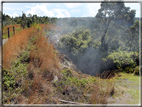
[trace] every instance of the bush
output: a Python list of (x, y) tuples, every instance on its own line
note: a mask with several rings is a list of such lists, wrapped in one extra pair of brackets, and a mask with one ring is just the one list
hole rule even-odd
[(88, 29), (84, 29), (80, 28), (80, 29), (71, 33), (68, 33), (68, 34), (61, 37), (60, 39), (60, 43), (59, 48), (64, 49), (67, 53), (71, 53), (73, 55), (77, 55), (79, 53), (83, 54), (88, 47), (89, 47), (92, 42), (91, 35), (90, 36), (90, 31)]
[(109, 64), (113, 66), (113, 68), (118, 69), (122, 69), (120, 70), (128, 72), (133, 73), (134, 69), (132, 68), (134, 68), (139, 64), (137, 63), (138, 53), (136, 52), (131, 52), (121, 51), (115, 52), (115, 51), (111, 53), (105, 58), (103, 58), (103, 61), (108, 65)]
[(108, 55), (106, 59), (109, 60), (113, 60), (113, 63), (117, 65), (116, 66), (119, 68), (120, 67), (130, 66), (131, 67), (135, 67), (136, 65), (135, 58), (134, 60), (133, 55), (136, 55), (138, 58), (138, 53), (136, 52), (132, 52), (120, 51), (118, 52), (113, 52)]
[(139, 66), (137, 66), (134, 71), (134, 75), (139, 75), (139, 70), (140, 72)]

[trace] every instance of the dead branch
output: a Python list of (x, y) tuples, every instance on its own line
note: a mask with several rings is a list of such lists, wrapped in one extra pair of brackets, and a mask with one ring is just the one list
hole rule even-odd
[(81, 103), (69, 101), (59, 99), (57, 100), (65, 103), (78, 104), (84, 104), (82, 103)]

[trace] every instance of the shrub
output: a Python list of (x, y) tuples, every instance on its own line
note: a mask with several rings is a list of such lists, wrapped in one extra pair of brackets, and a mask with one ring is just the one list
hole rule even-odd
[(139, 75), (140, 70), (139, 67), (140, 66), (137, 66), (134, 71), (134, 75)]
[(103, 61), (106, 63), (112, 62), (112, 66), (113, 64), (114, 68), (119, 69), (123, 69), (127, 71), (128, 72), (133, 72), (133, 67), (134, 69), (137, 65), (137, 62), (136, 61), (138, 57), (138, 53), (136, 52), (129, 52), (123, 51), (115, 52), (115, 51), (111, 53), (105, 58), (103, 58)]
[(114, 81), (110, 79), (111, 80), (107, 79), (109, 80), (102, 80), (98, 79), (96, 83), (95, 81), (96, 84), (91, 87), (92, 90), (91, 95), (91, 104), (106, 104), (107, 103), (107, 99), (108, 97), (113, 95), (114, 93), (114, 85), (115, 85)]
[(59, 48), (64, 49), (67, 53), (71, 53), (72, 55), (76, 55), (80, 53), (81, 54), (83, 54), (88, 47), (89, 47), (92, 42), (92, 37), (91, 39), (90, 31), (88, 29), (84, 29), (80, 28), (80, 29), (75, 31), (71, 33), (69, 33), (65, 35), (60, 38), (60, 43)]

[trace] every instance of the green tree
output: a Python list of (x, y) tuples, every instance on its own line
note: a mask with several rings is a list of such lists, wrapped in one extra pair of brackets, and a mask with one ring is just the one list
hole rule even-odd
[(108, 43), (106, 43), (106, 38), (110, 24), (113, 20), (118, 19), (122, 19), (129, 20), (131, 22), (133, 21), (135, 14), (135, 10), (130, 10), (132, 11), (128, 10), (131, 9), (126, 7), (125, 6), (123, 2), (112, 2), (106, 1), (101, 3), (101, 7), (98, 11), (97, 15), (96, 16), (98, 19), (99, 23), (103, 23), (101, 24), (104, 25), (103, 29), (103, 33), (101, 37), (101, 49), (103, 53), (104, 51), (108, 50)]
[(137, 51), (138, 53), (139, 47), (139, 21), (137, 20), (136, 19), (134, 25), (131, 26), (126, 30), (124, 35), (123, 38), (125, 41), (126, 45), (126, 49), (129, 51)]
[(27, 25), (27, 27), (31, 27), (32, 22), (33, 24), (32, 19), (32, 15), (30, 14), (28, 14)]
[(89, 46), (91, 46), (92, 40), (90, 33), (90, 30), (86, 29), (79, 28), (81, 29), (78, 30), (63, 36), (62, 38), (61, 36), (60, 42), (61, 40), (60, 45), (60, 47), (66, 51), (68, 53), (70, 53), (75, 56), (80, 55), (81, 55), (86, 51)]
[(26, 20), (26, 15), (23, 11), (22, 13), (22, 16), (21, 25), (23, 28), (23, 30), (26, 26), (27, 21)]
[(3, 14), (2, 16), (3, 22), (3, 26), (11, 25), (12, 23), (12, 18), (8, 15)]

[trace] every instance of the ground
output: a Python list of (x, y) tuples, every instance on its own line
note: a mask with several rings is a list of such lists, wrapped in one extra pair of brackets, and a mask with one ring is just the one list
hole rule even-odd
[(108, 98), (108, 103), (111, 104), (139, 104), (140, 102), (140, 94), (139, 90), (140, 92), (140, 87), (139, 82), (140, 84), (140, 78), (139, 76), (135, 76), (132, 74), (124, 73), (120, 73), (120, 77), (116, 77), (114, 78), (116, 81), (115, 86), (115, 90), (114, 95)]

